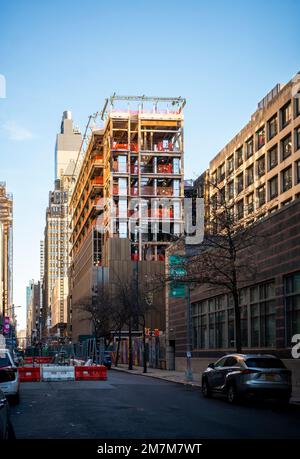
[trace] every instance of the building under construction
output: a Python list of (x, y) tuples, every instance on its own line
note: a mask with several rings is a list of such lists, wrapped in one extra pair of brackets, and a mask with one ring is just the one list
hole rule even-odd
[[(76, 181), (70, 204), (72, 234), (71, 240), (70, 299), (70, 321), (72, 328), (73, 341), (77, 341), (81, 335), (92, 334), (91, 325), (81, 312), (79, 307), (82, 302), (96, 293), (102, 283), (112, 283), (114, 277), (121, 278), (136, 270), (140, 282), (152, 273), (163, 271), (165, 251), (171, 241), (183, 232), (183, 215), (182, 202), (184, 194), (183, 133), (183, 108), (186, 100), (179, 98), (159, 98), (118, 96), (114, 95), (106, 101), (102, 112), (91, 117), (84, 136), (83, 148), (80, 152), (75, 173)], [(148, 326), (164, 329), (164, 309), (162, 304), (157, 315), (151, 318)]]

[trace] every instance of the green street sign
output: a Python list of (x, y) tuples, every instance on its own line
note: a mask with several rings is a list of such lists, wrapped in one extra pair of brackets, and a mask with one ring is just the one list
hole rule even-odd
[[(185, 259), (184, 257), (176, 255), (170, 255), (169, 257), (170, 275), (173, 277), (179, 279), (177, 278), (183, 277), (186, 273), (186, 271), (182, 265)], [(175, 280), (171, 281), (170, 285), (169, 294), (170, 297), (183, 298), (185, 297), (185, 284), (179, 281)]]

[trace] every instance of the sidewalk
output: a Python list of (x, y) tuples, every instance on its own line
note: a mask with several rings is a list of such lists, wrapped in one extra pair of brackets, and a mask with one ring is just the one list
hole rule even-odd
[[(141, 367), (134, 366), (132, 370), (128, 370), (128, 364), (119, 364), (117, 367), (112, 366), (112, 370), (119, 371), (142, 376), (146, 377), (150, 377), (163, 380), (181, 384), (187, 385), (198, 388), (201, 388), (201, 373), (193, 373), (193, 381), (187, 381), (184, 372), (176, 371), (171, 371), (152, 368), (147, 368), (147, 373), (143, 373), (143, 368)], [(300, 387), (296, 387), (293, 391), (292, 397), (290, 403), (300, 406)]]

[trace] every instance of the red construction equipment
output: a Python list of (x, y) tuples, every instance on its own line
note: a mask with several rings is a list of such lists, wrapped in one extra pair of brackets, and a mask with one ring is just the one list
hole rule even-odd
[(93, 380), (107, 380), (107, 368), (103, 365), (97, 365), (95, 366), (75, 366), (75, 380), (79, 381), (80, 380), (86, 380), (84, 381)]
[(20, 382), (27, 382), (40, 381), (40, 367), (20, 367), (18, 368), (19, 378)]

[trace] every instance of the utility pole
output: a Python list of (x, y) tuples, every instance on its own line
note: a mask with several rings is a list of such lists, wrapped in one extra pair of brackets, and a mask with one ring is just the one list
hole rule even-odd
[(191, 311), (190, 290), (190, 284), (186, 285), (187, 315), (187, 326), (186, 333), (187, 331), (186, 346), (186, 380), (189, 381), (193, 381), (193, 375), (191, 363), (192, 352), (191, 327)]

